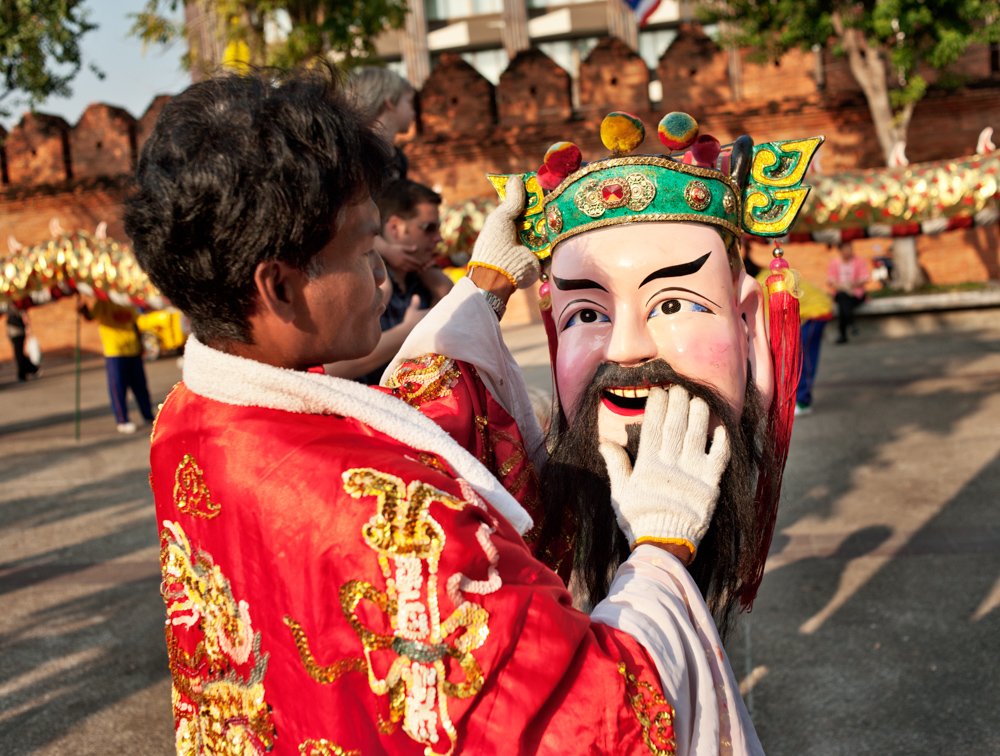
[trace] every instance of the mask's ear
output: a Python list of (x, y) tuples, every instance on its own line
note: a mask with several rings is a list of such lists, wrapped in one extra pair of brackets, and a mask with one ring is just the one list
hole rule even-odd
[(761, 285), (741, 269), (736, 284), (739, 300), (739, 310), (747, 329), (748, 347), (748, 361), (750, 365), (751, 377), (755, 382), (760, 393), (762, 405), (765, 409), (769, 408), (773, 400), (775, 388), (774, 370), (769, 343), (766, 318), (766, 301)]

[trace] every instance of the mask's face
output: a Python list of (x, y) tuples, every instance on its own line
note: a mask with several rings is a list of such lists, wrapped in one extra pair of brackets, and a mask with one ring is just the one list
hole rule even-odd
[[(572, 424), (582, 397), (602, 362), (634, 367), (659, 357), (680, 374), (713, 386), (739, 417), (743, 408), (749, 360), (766, 408), (769, 404), (774, 384), (765, 342), (760, 286), (740, 271), (734, 279), (723, 240), (715, 230), (701, 224), (644, 222), (610, 227), (578, 235), (560, 244), (555, 251), (551, 271), (552, 315), (558, 335), (556, 378), (559, 399), (568, 421)], [(604, 389), (597, 418), (600, 437), (625, 445), (627, 438), (626, 426), (641, 422), (649, 386), (627, 386)]]

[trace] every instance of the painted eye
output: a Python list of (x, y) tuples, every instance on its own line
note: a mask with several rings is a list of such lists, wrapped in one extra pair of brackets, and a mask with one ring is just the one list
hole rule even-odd
[(573, 314), (565, 324), (564, 329), (579, 325), (606, 322), (610, 322), (610, 318), (605, 314), (593, 309), (581, 309)]
[(673, 298), (664, 300), (656, 305), (649, 313), (648, 320), (661, 315), (672, 315), (681, 312), (700, 312), (707, 313), (712, 312), (707, 307), (689, 300), (679, 299)]

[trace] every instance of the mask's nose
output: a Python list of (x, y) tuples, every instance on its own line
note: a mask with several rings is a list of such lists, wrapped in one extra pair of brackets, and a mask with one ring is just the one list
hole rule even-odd
[(617, 317), (613, 323), (611, 337), (608, 342), (605, 351), (605, 360), (627, 367), (639, 365), (657, 357), (658, 353), (657, 345), (650, 332), (645, 320), (641, 320), (633, 313), (623, 313), (624, 317)]

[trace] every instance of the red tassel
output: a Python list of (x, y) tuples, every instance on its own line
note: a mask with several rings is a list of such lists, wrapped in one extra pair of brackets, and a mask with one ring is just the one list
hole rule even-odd
[(759, 540), (757, 544), (754, 571), (741, 588), (739, 597), (742, 609), (749, 611), (762, 581), (765, 565), (775, 526), (783, 473), (788, 454), (794, 417), (796, 391), (801, 371), (801, 347), (799, 305), (795, 290), (795, 276), (784, 259), (782, 250), (776, 246), (770, 267), (771, 273), (767, 280), (769, 313), (769, 339), (775, 378), (775, 396), (768, 413), (765, 448), (757, 483), (756, 506)]

